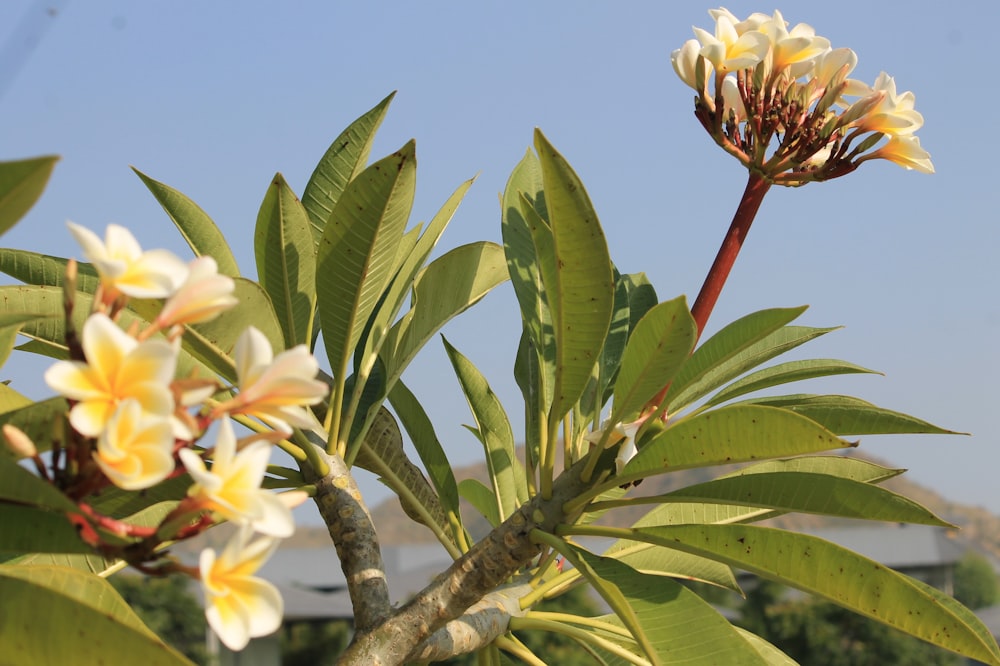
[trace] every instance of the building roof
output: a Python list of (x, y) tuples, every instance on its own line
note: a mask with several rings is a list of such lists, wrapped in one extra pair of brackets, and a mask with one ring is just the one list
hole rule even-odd
[[(352, 619), (353, 612), (346, 584), (333, 543), (319, 547), (279, 547), (258, 572), (258, 576), (275, 584), (284, 599), (285, 621), (294, 620)], [(396, 604), (405, 602), (429, 583), (433, 576), (445, 569), (452, 561), (446, 551), (438, 544), (404, 546), (384, 546), (382, 549), (391, 600)]]
[(840, 545), (897, 570), (948, 565), (956, 564), (968, 549), (966, 545), (955, 539), (955, 531), (947, 528), (924, 525), (902, 524), (874, 524), (861, 526), (835, 527), (807, 530), (803, 532)]

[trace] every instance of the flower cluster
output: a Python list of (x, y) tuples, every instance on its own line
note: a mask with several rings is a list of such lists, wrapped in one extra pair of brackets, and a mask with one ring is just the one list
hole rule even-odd
[[(92, 231), (71, 223), (69, 228), (100, 277), (93, 309), (77, 335), (68, 336), (69, 359), (55, 362), (44, 375), (48, 386), (70, 402), (68, 418), (72, 431), (63, 444), (65, 469), (58, 469), (60, 457), (54, 458), (52, 478), (91, 521), (80, 528), (92, 544), (111, 552), (100, 536), (102, 529), (149, 540), (131, 563), (147, 571), (182, 571), (201, 576), (209, 623), (228, 648), (241, 649), (251, 637), (269, 634), (280, 626), (283, 601), (274, 586), (253, 576), (281, 539), (295, 530), (290, 506), (305, 499), (302, 493), (275, 494), (261, 487), (274, 441), (292, 436), (292, 428), (318, 425), (308, 407), (324, 399), (328, 386), (316, 378), (319, 365), (303, 344), (275, 355), (265, 335), (249, 326), (234, 344), (237, 386), (226, 386), (215, 378), (176, 378), (185, 326), (207, 322), (237, 304), (234, 279), (219, 274), (215, 260), (203, 256), (186, 264), (167, 250), (144, 251), (126, 228), (110, 225), (103, 241)], [(129, 491), (148, 489), (185, 471), (194, 480), (186, 496), (155, 530), (135, 528), (98, 513), (84, 503), (90, 494), (110, 484)], [(169, 563), (154, 551), (157, 543), (192, 536), (222, 518), (241, 527), (219, 556), (209, 549), (202, 553), (198, 570)], [(138, 322), (124, 330), (121, 323), (129, 299), (165, 299), (160, 311), (143, 329)], [(262, 432), (238, 442), (229, 417), (239, 415), (260, 420)], [(25, 434), (9, 429), (3, 434), (27, 456), (38, 458)], [(214, 445), (205, 446), (208, 433), (215, 431)], [(66, 281), (74, 280), (72, 261)]]
[(772, 16), (756, 12), (742, 21), (722, 7), (709, 13), (715, 21), (714, 33), (694, 27), (695, 37), (671, 54), (672, 65), (682, 81), (696, 91), (695, 114), (717, 144), (770, 182), (791, 186), (843, 176), (870, 159), (887, 159), (909, 169), (933, 174), (930, 157), (914, 134), (923, 125), (923, 118), (914, 108), (914, 96), (912, 92), (897, 93), (893, 78), (882, 72), (872, 86), (848, 77), (857, 64), (857, 55), (848, 48), (831, 48), (829, 40), (815, 35), (813, 28), (801, 23), (791, 28), (777, 9)]

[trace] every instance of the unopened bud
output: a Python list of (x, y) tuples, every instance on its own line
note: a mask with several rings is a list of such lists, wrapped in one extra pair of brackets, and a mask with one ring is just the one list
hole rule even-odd
[(22, 431), (16, 427), (10, 424), (5, 424), (2, 428), (3, 434), (6, 440), (7, 447), (14, 455), (17, 459), (28, 458), (33, 458), (37, 456), (38, 452), (36, 447), (29, 437)]

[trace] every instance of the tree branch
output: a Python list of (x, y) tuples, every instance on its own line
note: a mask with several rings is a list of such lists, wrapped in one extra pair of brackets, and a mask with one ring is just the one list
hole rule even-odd
[(365, 632), (378, 625), (390, 614), (390, 603), (384, 565), (375, 528), (358, 487), (344, 461), (338, 454), (328, 454), (317, 446), (319, 456), (328, 464), (329, 473), (318, 477), (309, 465), (303, 465), (302, 471), (308, 481), (316, 486), (315, 502), (333, 540), (347, 584), (355, 615), (354, 619), (356, 631)]
[(520, 606), (520, 598), (531, 591), (532, 587), (525, 583), (502, 587), (488, 594), (470, 607), (458, 618), (448, 622), (434, 633), (407, 657), (405, 661), (440, 661), (455, 656), (472, 652), (488, 645), (507, 632), (511, 617), (522, 617), (524, 613)]
[(528, 565), (540, 552), (541, 548), (530, 539), (529, 534), (535, 528), (550, 532), (566, 520), (562, 506), (598, 480), (594, 479), (588, 484), (579, 480), (586, 461), (581, 461), (561, 475), (554, 484), (551, 499), (545, 500), (538, 494), (448, 568), (404, 606), (369, 631), (358, 630), (353, 641), (338, 663), (380, 666), (402, 664), (428, 637), (506, 581), (520, 569)]

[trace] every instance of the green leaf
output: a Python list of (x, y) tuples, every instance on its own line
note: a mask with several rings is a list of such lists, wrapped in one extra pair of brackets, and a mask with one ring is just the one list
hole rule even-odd
[(33, 441), (40, 452), (48, 451), (51, 446), (51, 442), (57, 432), (60, 437), (65, 417), (69, 409), (67, 401), (61, 397), (55, 397), (43, 401), (33, 402), (24, 406), (0, 413), (0, 426), (7, 424), (13, 425), (22, 431)]
[(501, 522), (498, 511), (495, 493), (481, 482), (475, 479), (463, 479), (458, 484), (458, 489), (460, 496), (472, 505), (489, 523), (493, 527), (499, 526)]
[[(742, 359), (741, 353), (780, 329), (806, 311), (806, 305), (795, 308), (771, 309), (759, 311), (743, 317), (727, 325), (699, 346), (674, 380), (667, 394), (665, 402), (672, 412), (676, 412), (696, 399), (741, 373), (732, 374), (727, 371), (730, 366)], [(727, 378), (720, 381), (716, 376), (724, 374)], [(705, 384), (715, 384), (705, 389)]]
[(510, 175), (502, 197), (502, 220), (501, 229), (506, 260), (514, 291), (518, 301), (525, 327), (530, 333), (536, 349), (542, 349), (544, 345), (542, 328), (551, 324), (539, 266), (539, 259), (534, 238), (535, 234), (544, 233), (551, 237), (551, 231), (546, 220), (547, 214), (541, 168), (538, 158), (529, 149)]
[(0, 553), (14, 553), (18, 554), (42, 552), (61, 553), (92, 553), (92, 549), (79, 538), (77, 531), (65, 514), (35, 507), (0, 502), (0, 524), (3, 528), (0, 532)]
[(432, 251), (457, 210), (459, 205), (474, 181), (470, 179), (458, 187), (432, 218), (410, 251), (403, 258), (398, 271), (385, 295), (385, 303), (378, 313), (376, 325), (380, 331), (386, 329), (401, 309), (405, 298), (413, 287), (418, 274), (427, 261)]
[(416, 450), (438, 495), (442, 508), (449, 520), (453, 531), (461, 529), (458, 488), (452, 468), (434, 430), (433, 425), (420, 404), (410, 390), (401, 382), (397, 382), (390, 392), (389, 398), (393, 407)]
[(40, 197), (48, 181), (58, 157), (53, 155), (29, 159), (0, 162), (0, 234), (5, 233), (22, 218)]
[(848, 518), (945, 526), (952, 526), (915, 502), (888, 490), (862, 482), (829, 476), (823, 473), (776, 471), (740, 475), (692, 485), (657, 497), (662, 502), (700, 502), (724, 504), (738, 504), (772, 509), (784, 512), (800, 512)]
[(379, 411), (373, 424), (366, 435), (355, 461), (357, 465), (378, 475), (385, 484), (392, 489), (399, 498), (402, 508), (412, 520), (430, 527), (436, 527), (435, 534), (446, 539), (451, 547), (455, 545), (450, 522), (440, 503), (439, 498), (418, 467), (411, 462), (404, 451), (402, 438), (396, 419), (383, 407)]
[[(901, 470), (894, 470), (861, 460), (839, 456), (808, 456), (783, 460), (766, 461), (747, 466), (738, 471), (720, 478), (749, 474), (782, 471), (826, 474), (865, 483), (877, 483), (901, 474)], [(651, 525), (744, 523), (756, 522), (776, 516), (781, 512), (742, 505), (699, 504), (698, 503), (665, 503), (654, 507), (635, 523), (632, 527), (641, 527)], [(602, 509), (600, 502), (593, 508)]]
[(596, 214), (581, 181), (562, 155), (556, 151), (540, 131), (535, 129), (535, 148), (539, 155), (552, 234), (555, 270), (542, 274), (549, 307), (551, 311), (556, 345), (556, 368), (553, 405), (549, 415), (550, 424), (560, 420), (573, 406), (584, 391), (608, 333), (613, 310), (614, 280), (611, 262), (605, 238)]
[(757, 651), (767, 664), (771, 666), (798, 666), (797, 662), (792, 659), (773, 645), (759, 636), (739, 627), (735, 627), (737, 631), (750, 645), (753, 649)]
[(211, 256), (216, 260), (219, 273), (235, 277), (240, 275), (238, 266), (230, 248), (222, 233), (211, 218), (195, 203), (179, 191), (153, 179), (133, 167), (133, 171), (137, 174), (160, 204), (196, 256)]
[[(0, 595), (7, 609), (17, 609), (16, 613), (0, 624), (0, 651), (8, 664), (94, 664), (109, 663), (126, 655), (128, 663), (140, 663), (146, 666), (190, 666), (191, 662), (165, 644), (148, 629), (107, 581), (97, 576), (66, 568), (47, 566), (4, 566), (0, 567)], [(53, 627), (64, 628), (54, 640)]]
[(615, 286), (613, 312), (608, 334), (592, 376), (579, 402), (580, 418), (574, 417), (574, 439), (587, 429), (589, 422), (597, 427), (601, 422), (601, 413), (614, 385), (630, 333), (629, 287), (625, 279), (615, 270)]
[[(763, 666), (767, 663), (749, 645), (736, 629), (698, 595), (671, 579), (642, 573), (613, 558), (597, 556), (581, 548), (570, 545), (562, 551), (594, 587), (636, 639), (653, 664), (753, 664)], [(626, 663), (619, 659), (611, 663)]]
[(416, 169), (414, 146), (412, 140), (399, 151), (373, 164), (350, 182), (339, 199), (321, 238), (317, 258), (317, 296), (324, 341), (329, 361), (337, 379), (343, 381), (349, 361), (369, 318), (395, 271), (397, 251), (413, 201)]
[(646, 543), (626, 540), (618, 540), (604, 552), (604, 556), (616, 559), (643, 573), (653, 575), (701, 581), (743, 594), (731, 567), (714, 560)]
[(499, 400), (484, 377), (472, 363), (442, 337), (446, 350), (476, 422), (476, 428), (470, 428), (484, 446), (488, 471), (493, 487), (495, 499), (501, 522), (512, 515), (520, 505), (527, 501), (526, 477), (516, 455), (513, 433), (508, 418)]
[(491, 242), (477, 242), (455, 248), (433, 261), (417, 276), (413, 289), (413, 301), (410, 311), (391, 328), (382, 347), (387, 366), (387, 382), (390, 389), (417, 353), (447, 322), (479, 301), (495, 287), (507, 280), (506, 266), (501, 247)]
[(686, 299), (682, 296), (655, 306), (639, 321), (630, 337), (622, 358), (621, 366), (614, 390), (614, 400), (611, 422), (631, 421), (638, 411), (662, 389), (669, 384), (674, 375), (688, 358), (696, 341), (697, 327), (687, 306)]
[(376, 131), (385, 117), (388, 107), (395, 94), (394, 91), (371, 109), (353, 122), (333, 141), (315, 168), (303, 192), (302, 202), (309, 215), (314, 242), (318, 243), (337, 203), (348, 183), (363, 170), (368, 159)]
[(5, 502), (69, 512), (76, 512), (78, 507), (53, 485), (20, 466), (12, 457), (0, 454), (0, 502)]
[[(676, 525), (627, 530), (629, 537), (716, 559), (736, 567), (816, 595), (938, 646), (990, 664), (1000, 664), (1000, 650), (981, 622), (969, 611), (959, 608), (956, 601), (945, 601), (942, 593), (929, 591), (927, 586), (842, 547), (812, 536), (771, 528), (743, 525)], [(580, 527), (573, 533), (584, 534), (593, 528)]]
[(284, 334), (285, 348), (290, 348), (298, 344), (310, 344), (315, 303), (316, 267), (315, 246), (306, 210), (279, 173), (273, 179), (259, 210), (254, 235), (254, 249), (259, 282), (269, 296)]
[(794, 395), (767, 397), (748, 400), (743, 404), (754, 404), (778, 407), (792, 411), (812, 419), (838, 435), (913, 434), (963, 434), (942, 428), (912, 416), (879, 407), (858, 398), (839, 395), (817, 395), (799, 394)]
[(5, 383), (0, 383), (0, 414), (22, 408), (33, 403), (31, 399), (18, 392)]
[(679, 420), (651, 438), (613, 481), (619, 485), (657, 474), (683, 469), (811, 453), (850, 446), (816, 422), (790, 411), (776, 408), (750, 405), (736, 405), (723, 407)]
[[(65, 275), (67, 259), (24, 250), (10, 249), (0, 249), (0, 271), (26, 284), (44, 286), (62, 286)], [(100, 281), (97, 271), (89, 263), (77, 263), (77, 290), (92, 294), (94, 293)]]
[(783, 384), (826, 376), (859, 373), (881, 374), (875, 371), (844, 361), (832, 359), (813, 359), (783, 363), (752, 373), (730, 384), (706, 402), (706, 405), (716, 405), (746, 394)]

